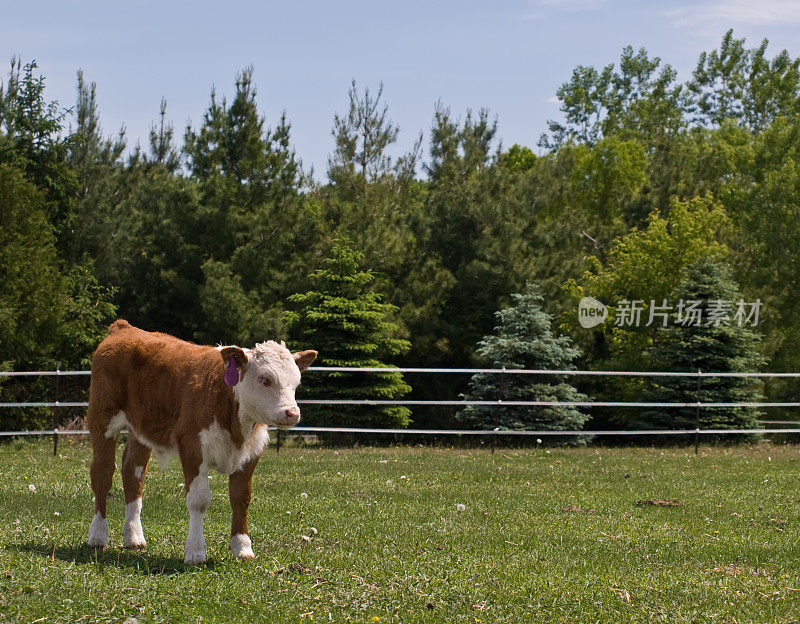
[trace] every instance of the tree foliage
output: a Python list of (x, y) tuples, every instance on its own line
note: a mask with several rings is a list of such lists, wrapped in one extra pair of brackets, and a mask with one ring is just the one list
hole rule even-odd
[(719, 126), (726, 120), (730, 119), (755, 132), (764, 131), (778, 116), (793, 116), (800, 113), (800, 59), (792, 59), (785, 49), (770, 60), (766, 55), (769, 40), (764, 39), (758, 48), (746, 49), (744, 39), (736, 39), (730, 29), (723, 37), (719, 50), (701, 53), (692, 79), (686, 86), (691, 95), (688, 112), (692, 114), (694, 122), (710, 127)]
[(102, 325), (114, 312), (113, 287), (100, 284), (94, 274), (94, 261), (74, 252), (79, 171), (69, 163), (69, 146), (77, 140), (74, 133), (67, 138), (62, 137), (63, 123), (69, 111), (45, 99), (45, 82), (33, 61), (24, 65), (13, 59), (6, 86), (0, 89), (0, 166), (2, 170), (2, 196), (0, 203), (2, 270), (2, 313), (5, 332), (0, 342), (3, 346), (0, 361), (10, 361), (14, 367), (59, 365), (70, 366), (85, 365), (96, 344)]
[(45, 212), (43, 195), (33, 183), (27, 180), (22, 171), (8, 164), (2, 164), (0, 168), (0, 342), (3, 346), (2, 360), (17, 366), (51, 359), (51, 348), (66, 306), (66, 280), (61, 273), (54, 234)]
[[(529, 146), (502, 147), (497, 117), (480, 108), (458, 113), (438, 102), (427, 135), (405, 135), (392, 119), (383, 88), (361, 88), (352, 82), (342, 109), (333, 116), (331, 154), (320, 180), (304, 168), (294, 149), (287, 113), (265, 115), (259, 108), (253, 67), (236, 74), (231, 94), (212, 90), (203, 118), (176, 134), (162, 99), (145, 144), (129, 145), (123, 131), (106, 136), (97, 104), (98, 87), (78, 71), (76, 104), (68, 109), (47, 97), (45, 80), (34, 61), (14, 60), (0, 91), (0, 163), (3, 187), (0, 304), (0, 363), (15, 368), (86, 362), (115, 310), (136, 325), (207, 343), (241, 343), (290, 337), (320, 351), (322, 361), (368, 361), (366, 353), (340, 357), (324, 332), (302, 335), (298, 312), (328, 300), (291, 298), (324, 293), (335, 271), (370, 276), (350, 296), (361, 305), (385, 306), (382, 324), (358, 326), (368, 344), (383, 345), (376, 361), (435, 367), (467, 366), (483, 361), (477, 345), (493, 332), (493, 312), (508, 306), (530, 281), (541, 286), (538, 304), (581, 349), (580, 367), (635, 368), (654, 366), (653, 352), (663, 337), (655, 327), (617, 327), (610, 321), (591, 331), (577, 326), (574, 304), (585, 294), (614, 305), (621, 299), (644, 301), (644, 318), (651, 302), (675, 297), (689, 267), (703, 259), (728, 262), (744, 299), (765, 301), (758, 351), (773, 370), (795, 370), (800, 362), (799, 305), (800, 225), (800, 61), (784, 50), (772, 55), (765, 40), (754, 49), (728, 31), (716, 50), (701, 52), (692, 77), (681, 83), (671, 65), (643, 49), (624, 48), (616, 62), (596, 67), (580, 65), (558, 90), (562, 113), (535, 153)], [(416, 379), (411, 398), (450, 399), (464, 392), (463, 379)], [(638, 399), (649, 390), (644, 383), (617, 379), (581, 388), (599, 398)], [(454, 409), (415, 409), (413, 419), (418, 425), (455, 426)], [(385, 412), (346, 410), (355, 420), (405, 423), (408, 411)], [(630, 415), (594, 410), (592, 426), (627, 421)], [(798, 389), (786, 381), (771, 383), (766, 392), (779, 398)], [(408, 388), (388, 374), (377, 377), (387, 387)], [(367, 378), (344, 376), (354, 389)]]
[[(684, 302), (698, 302), (704, 316), (687, 324), (688, 314), (681, 319), (677, 311), (671, 324), (657, 329), (657, 337), (648, 353), (658, 369), (681, 372), (695, 372), (699, 370), (712, 376), (702, 378), (699, 399), (697, 379), (689, 377), (670, 377), (657, 380), (645, 395), (646, 400), (654, 402), (757, 402), (763, 398), (751, 379), (736, 377), (714, 377), (712, 373), (757, 372), (765, 361), (757, 349), (759, 337), (745, 322), (746, 318), (736, 318), (738, 302), (743, 302), (728, 265), (702, 257), (682, 271), (682, 281), (674, 295)], [(759, 410), (754, 407), (730, 407), (726, 408), (705, 408), (700, 412), (699, 427), (706, 429), (758, 429)], [(671, 429), (695, 428), (697, 415), (696, 408), (645, 409), (628, 423), (634, 428)], [(726, 302), (732, 302), (731, 309), (721, 316), (709, 316), (709, 311)]]
[[(372, 271), (362, 270), (363, 254), (350, 247), (347, 241), (340, 239), (334, 242), (331, 254), (310, 277), (314, 290), (292, 295), (289, 299), (294, 309), (284, 312), (284, 321), (292, 338), (291, 344), (299, 348), (313, 348), (320, 352), (319, 366), (344, 367), (387, 367), (386, 360), (404, 354), (410, 347), (408, 341), (393, 337), (398, 328), (390, 319), (397, 307), (382, 302), (379, 294), (368, 289), (374, 278)], [(311, 398), (372, 399), (388, 400), (402, 397), (411, 390), (398, 372), (373, 374), (338, 372), (309, 374), (305, 395)], [(404, 407), (348, 406), (308, 405), (304, 410), (307, 422), (329, 426), (360, 426), (405, 427), (409, 422), (410, 411)]]
[[(542, 296), (537, 286), (529, 283), (523, 292), (512, 295), (513, 305), (495, 313), (498, 324), (494, 329), (494, 334), (486, 336), (478, 343), (476, 352), (483, 362), (497, 369), (575, 370), (574, 362), (581, 353), (573, 347), (569, 336), (554, 336), (551, 328), (553, 319), (541, 309)], [(490, 373), (478, 373), (472, 376), (466, 400), (541, 401), (586, 401), (587, 397), (575, 389), (564, 377), (514, 374), (502, 376)], [(507, 429), (576, 430), (582, 427), (588, 416), (572, 406), (527, 406), (499, 407), (475, 405), (464, 408), (459, 414), (459, 421), (486, 429), (500, 428)]]

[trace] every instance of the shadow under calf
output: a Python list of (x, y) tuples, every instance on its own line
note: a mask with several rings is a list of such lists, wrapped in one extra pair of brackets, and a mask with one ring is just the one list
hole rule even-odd
[[(37, 554), (50, 559), (58, 559), (62, 561), (79, 564), (93, 564), (99, 567), (112, 566), (149, 575), (159, 574), (170, 575), (196, 570), (196, 566), (185, 564), (182, 558), (174, 557), (153, 556), (139, 551), (116, 549), (103, 550), (92, 548), (85, 544), (70, 546), (49, 546), (42, 543), (28, 542), (23, 544), (5, 547), (10, 550)], [(214, 568), (215, 563), (213, 559), (209, 559), (205, 565), (210, 568)]]

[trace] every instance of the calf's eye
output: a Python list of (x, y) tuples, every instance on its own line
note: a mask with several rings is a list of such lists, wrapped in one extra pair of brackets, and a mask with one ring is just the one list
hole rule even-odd
[(260, 382), (263, 386), (268, 387), (272, 385), (272, 383), (270, 379), (262, 377), (261, 379), (260, 377)]

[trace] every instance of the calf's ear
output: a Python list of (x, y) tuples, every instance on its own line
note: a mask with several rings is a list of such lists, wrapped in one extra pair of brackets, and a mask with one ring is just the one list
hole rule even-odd
[(293, 356), (296, 363), (301, 372), (306, 371), (317, 357), (318, 352), (314, 350), (305, 350), (294, 353)]
[[(248, 359), (243, 349), (236, 346), (226, 346), (219, 351), (225, 366), (225, 382), (232, 386), (237, 384), (240, 379), (242, 374), (246, 368)], [(231, 365), (235, 363), (235, 368)]]

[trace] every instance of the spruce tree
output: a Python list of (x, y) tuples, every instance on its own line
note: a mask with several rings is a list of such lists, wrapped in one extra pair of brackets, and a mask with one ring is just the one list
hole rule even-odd
[[(395, 306), (381, 302), (380, 294), (367, 290), (375, 275), (362, 267), (363, 253), (351, 248), (346, 240), (336, 239), (330, 257), (323, 261), (323, 267), (309, 276), (316, 289), (288, 297), (294, 309), (283, 313), (283, 320), (290, 334), (293, 349), (313, 348), (319, 352), (318, 365), (337, 367), (388, 367), (384, 360), (405, 353), (410, 347), (408, 341), (392, 337), (399, 327), (386, 318), (397, 310)], [(370, 399), (387, 400), (401, 397), (411, 390), (398, 372), (381, 373), (313, 372), (304, 378), (304, 397), (316, 399)], [(312, 405), (303, 406), (304, 423), (334, 426), (406, 427), (410, 421), (410, 410), (401, 406)]]
[[(736, 316), (741, 299), (736, 282), (732, 279), (730, 267), (724, 262), (701, 259), (685, 269), (683, 280), (674, 293), (678, 304), (698, 303), (693, 307), (702, 311), (700, 319), (676, 310), (667, 326), (659, 328), (649, 355), (655, 370), (682, 372), (754, 372), (765, 363), (757, 350), (759, 336)], [(700, 402), (754, 402), (763, 398), (751, 379), (738, 377), (702, 377), (700, 388)], [(700, 411), (700, 429), (750, 429), (758, 427), (759, 409), (751, 407), (705, 408)], [(696, 407), (652, 409), (642, 412), (631, 424), (631, 428), (674, 429), (694, 428), (697, 416)], [(667, 377), (655, 379), (652, 387), (643, 397), (649, 402), (697, 402), (697, 377)], [(708, 316), (710, 310), (725, 311), (725, 315)]]
[[(477, 354), (495, 368), (553, 370), (574, 370), (573, 361), (580, 355), (568, 336), (555, 337), (551, 330), (552, 318), (541, 309), (543, 298), (537, 285), (529, 283), (522, 293), (512, 295), (513, 306), (494, 313), (499, 323), (495, 328), (495, 334), (486, 336), (478, 343)], [(502, 429), (576, 430), (581, 428), (588, 417), (572, 406), (524, 406), (514, 407), (468, 406), (459, 413), (458, 417), (462, 422), (488, 429), (498, 426)], [(583, 401), (588, 400), (562, 377), (547, 375), (510, 374), (502, 379), (502, 399), (506, 401)], [(466, 400), (496, 400), (500, 395), (501, 375), (492, 373), (477, 373), (472, 378)]]

